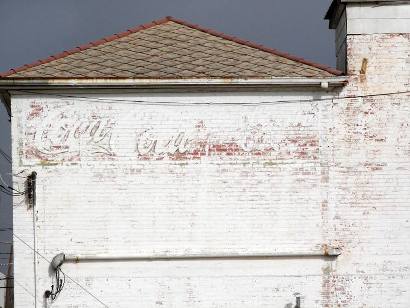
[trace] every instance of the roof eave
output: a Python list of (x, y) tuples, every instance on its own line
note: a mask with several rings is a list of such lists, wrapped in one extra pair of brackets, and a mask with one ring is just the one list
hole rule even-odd
[(102, 88), (106, 89), (123, 88), (135, 89), (142, 88), (165, 88), (198, 87), (202, 88), (225, 87), (249, 87), (296, 86), (309, 86), (326, 88), (329, 87), (339, 87), (344, 86), (347, 82), (347, 76), (333, 76), (335, 77), (313, 78), (298, 77), (294, 78), (231, 78), (227, 79), (213, 78), (175, 79), (155, 79), (115, 78), (94, 78), (68, 79), (58, 78), (46, 79), (42, 78), (38, 79), (34, 78), (8, 78), (0, 79), (0, 89), (6, 90), (36, 88), (37, 89), (51, 89), (72, 88), (91, 89)]

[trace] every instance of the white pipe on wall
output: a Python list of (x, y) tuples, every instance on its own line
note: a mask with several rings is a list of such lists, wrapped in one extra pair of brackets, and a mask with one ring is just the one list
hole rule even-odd
[(313, 257), (321, 258), (330, 257), (334, 258), (340, 255), (341, 253), (340, 249), (336, 248), (330, 248), (325, 250), (310, 252), (293, 252), (257, 254), (228, 254), (224, 253), (218, 254), (191, 254), (171, 255), (167, 254), (149, 255), (105, 255), (71, 255), (59, 254), (55, 256), (52, 263), (57, 267), (68, 262), (72, 263), (87, 262), (101, 262), (136, 261), (172, 261), (183, 260), (226, 259), (259, 259), (282, 258), (315, 258)]

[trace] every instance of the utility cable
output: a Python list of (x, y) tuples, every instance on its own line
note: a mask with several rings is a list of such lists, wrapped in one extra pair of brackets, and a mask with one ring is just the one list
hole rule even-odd
[[(65, 278), (66, 276), (63, 271), (62, 272), (60, 265), (59, 267), (55, 269), (55, 286), (54, 288), (54, 283), (51, 287), (51, 291), (47, 290), (45, 294), (46, 298), (51, 297), (52, 300), (55, 300), (59, 294), (60, 294), (64, 287), (66, 279)], [(60, 278), (60, 274), (64, 275), (63, 276), (63, 278)]]
[(0, 150), (0, 155), (1, 155), (10, 163), (12, 163), (12, 158), (6, 153), (1, 149)]
[(21, 192), (22, 193), (15, 193), (11, 192), (4, 188), (4, 186), (0, 185), (0, 192), (2, 192), (7, 195), (12, 196), (21, 196), (25, 194)]
[[(29, 295), (34, 299), (36, 300), (35, 296), (25, 287), (20, 283), (16, 280), (14, 278), (13, 283), (18, 285)], [(14, 289), (14, 286), (13, 287)]]
[(11, 196), (17, 196), (26, 194), (27, 193), (26, 189), (25, 191), (21, 191), (14, 188), (7, 184), (4, 180), (1, 174), (0, 175), (0, 181), (4, 184), (0, 184), (0, 191)]
[[(13, 284), (17, 284), (18, 285), (29, 295), (33, 298), (35, 299), (35, 296), (25, 287), (15, 279), (13, 278), (15, 277), (10, 277), (10, 280), (13, 280)], [(7, 288), (14, 289), (14, 286), (10, 287)], [(1, 278), (0, 280), (2, 280)]]
[[(22, 191), (24, 192), (15, 189), (9, 186), (7, 186), (7, 187), (1, 184), (0, 185), (0, 190), (2, 190), (6, 193), (14, 196), (24, 195), (26, 192), (27, 191)], [(11, 191), (7, 190), (10, 189)]]
[[(92, 293), (78, 282), (71, 277), (66, 273), (61, 270), (62, 273), (70, 280), (88, 294), (92, 297), (102, 305), (107, 308), (109, 308), (109, 306), (107, 305)], [(36, 250), (33, 248), (27, 243), (13, 232), (13, 236), (15, 237), (36, 254), (40, 256), (43, 259), (50, 264), (51, 264), (51, 261), (49, 260), (44, 256)]]
[(11, 175), (15, 177), (26, 178), (27, 178), (27, 174), (26, 176), (23, 176), (20, 174), (27, 171), (27, 169), (24, 170), (21, 170), (20, 172), (12, 174)]
[[(18, 90), (19, 92), (33, 94), (65, 98), (77, 99), (94, 102), (98, 102), (113, 103), (117, 102), (124, 103), (141, 103), (146, 105), (150, 105), (167, 104), (174, 105), (178, 104), (186, 106), (187, 105), (210, 105), (215, 103), (213, 102), (195, 102), (195, 103), (172, 101), (156, 101), (138, 100), (116, 99), (112, 99), (96, 98), (84, 96), (74, 95), (54, 94), (38, 92), (34, 91), (22, 90)], [(405, 91), (389, 92), (376, 93), (372, 94), (356, 95), (348, 95), (344, 96), (323, 98), (311, 99), (288, 100), (268, 101), (263, 101), (252, 103), (241, 103), (239, 105), (276, 104), (299, 103), (309, 103), (325, 101), (331, 101), (349, 99), (353, 99), (373, 97), (406, 94), (410, 94), (410, 89)], [(237, 105), (240, 103), (233, 102), (227, 102), (223, 103), (216, 103), (219, 105)]]

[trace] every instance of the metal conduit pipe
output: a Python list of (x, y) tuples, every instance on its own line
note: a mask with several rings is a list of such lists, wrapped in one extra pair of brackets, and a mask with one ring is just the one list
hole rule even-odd
[(59, 267), (64, 263), (96, 262), (109, 262), (132, 261), (160, 261), (207, 260), (226, 259), (224, 260), (247, 259), (263, 259), (286, 258), (337, 258), (341, 253), (340, 249), (336, 248), (327, 248), (329, 249), (319, 251), (309, 252), (295, 252), (256, 254), (191, 254), (171, 255), (167, 254), (149, 255), (119, 255), (115, 256), (105, 255), (66, 255), (63, 253), (56, 255), (51, 262), (52, 267), (55, 269)]

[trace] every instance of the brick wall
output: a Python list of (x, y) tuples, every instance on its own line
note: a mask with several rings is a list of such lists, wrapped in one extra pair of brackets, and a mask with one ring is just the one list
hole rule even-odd
[[(355, 307), (407, 307), (410, 299), (409, 287), (410, 249), (409, 243), (410, 233), (410, 188), (409, 172), (410, 164), (410, 116), (409, 93), (392, 95), (368, 97), (356, 99), (339, 100), (333, 104), (332, 115), (334, 120), (333, 135), (333, 152), (330, 173), (330, 195), (329, 206), (333, 223), (332, 238), (343, 247), (343, 254), (337, 261), (337, 274), (334, 278), (335, 288), (330, 306)], [(410, 71), (410, 34), (374, 34), (372, 35), (349, 35), (347, 39), (348, 47), (348, 73), (350, 77), (349, 84), (340, 95), (368, 95), (384, 93), (409, 91)], [(362, 68), (363, 59), (367, 59), (368, 64), (364, 74)]]
[[(138, 255), (229, 254), (310, 253), (324, 250), (329, 242), (325, 230), (329, 229), (327, 211), (329, 144), (328, 132), (330, 102), (294, 103), (273, 103), (284, 98), (292, 100), (320, 97), (320, 93), (305, 92), (285, 93), (155, 95), (111, 96), (112, 99), (148, 101), (138, 103), (110, 101), (110, 96), (93, 96), (88, 99), (60, 99), (56, 97), (14, 97), (13, 103), (14, 172), (35, 170), (38, 174), (35, 216), (36, 249), (49, 260), (60, 251), (69, 254)], [(334, 264), (322, 258), (292, 259), (232, 260), (183, 262), (64, 264), (64, 270), (102, 299), (111, 307), (130, 307), (135, 301), (146, 307), (206, 307), (270, 305), (277, 302), (284, 306), (295, 301), (294, 293), (300, 292), (306, 305), (320, 307), (324, 277)], [(15, 277), (33, 294), (32, 251), (16, 240)], [(95, 307), (96, 301), (69, 280), (62, 294), (52, 307), (65, 307), (69, 303), (75, 307)], [(32, 246), (33, 223), (32, 211), (15, 199), (15, 228), (17, 233)], [(42, 294), (51, 284), (47, 262), (38, 256), (36, 274), (38, 301), (43, 301)], [(17, 285), (16, 307), (28, 307), (33, 298)]]

